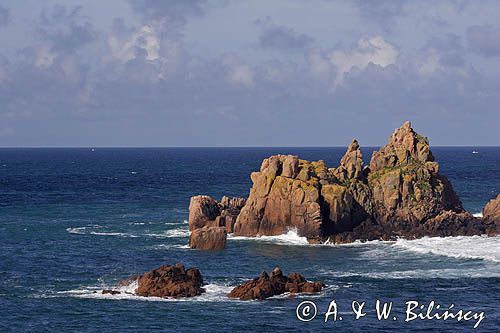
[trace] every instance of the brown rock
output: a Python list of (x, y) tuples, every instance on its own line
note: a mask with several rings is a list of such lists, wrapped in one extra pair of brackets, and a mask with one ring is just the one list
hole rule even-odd
[(397, 229), (405, 224), (413, 225), (421, 223), (436, 216), (442, 212), (447, 210), (459, 213), (464, 210), (449, 181), (443, 176), (438, 173), (438, 165), (430, 151), (427, 138), (419, 135), (412, 129), (410, 123), (406, 122), (401, 128), (397, 129), (391, 137), (388, 144), (377, 152), (374, 152), (370, 165), (370, 171), (368, 184), (372, 191), (374, 214), (378, 222), (382, 225), (401, 222), (401, 226), (392, 226)]
[[(232, 232), (236, 219), (246, 202), (245, 198), (231, 198), (224, 196), (220, 203), (208, 196), (195, 196), (190, 199), (189, 214), (189, 228), (191, 232), (189, 244), (191, 248), (204, 249), (220, 249), (225, 247), (227, 234)], [(204, 245), (203, 242), (209, 242)]]
[(379, 239), (386, 240), (401, 237), (411, 238), (429, 236), (473, 235), (485, 233), (489, 235), (497, 234), (499, 199), (485, 207), (485, 219), (478, 220), (464, 210), (460, 201), (448, 179), (439, 173), (439, 166), (431, 152), (428, 139), (416, 133), (407, 121), (392, 134), (387, 145), (374, 152), (369, 167), (364, 167), (360, 147), (356, 140), (352, 141), (337, 168), (327, 168), (323, 161), (309, 162), (292, 155), (275, 155), (264, 160), (259, 171), (251, 174), (252, 186), (247, 202), (239, 201), (237, 213), (230, 214), (230, 218), (222, 211), (220, 220), (215, 221), (212, 226), (226, 226), (226, 230), (240, 236), (279, 235), (293, 229), (300, 235), (315, 243), (327, 240), (336, 243)]
[(220, 207), (217, 201), (208, 196), (203, 196), (195, 196), (191, 198), (189, 208), (189, 228), (191, 231), (195, 229), (204, 227), (209, 221), (213, 221), (216, 217), (220, 215)]
[(364, 178), (363, 165), (362, 154), (358, 142), (354, 139), (349, 146), (345, 154), (341, 159), (339, 167), (335, 170), (334, 174), (337, 179), (342, 182), (346, 182), (348, 180), (356, 179), (360, 179)]
[(285, 233), (290, 229), (296, 229), (299, 235), (315, 238), (321, 236), (321, 210), (319, 199), (320, 179), (327, 177), (327, 169), (322, 161), (310, 163), (306, 161), (300, 160), (295, 156), (274, 155), (263, 161), (260, 171), (252, 173), (251, 177), (253, 184), (248, 200), (238, 216), (234, 228), (235, 235), (245, 236), (268, 235), (276, 235)]
[(291, 273), (288, 277), (284, 276), (280, 268), (276, 267), (272, 272), (270, 276), (265, 271), (260, 274), (258, 278), (248, 281), (234, 288), (228, 295), (231, 298), (238, 298), (242, 300), (251, 300), (255, 299), (262, 300), (273, 296), (282, 294), (286, 292), (295, 293), (311, 293), (320, 291), (326, 286), (320, 282), (309, 282), (301, 275), (297, 273)]
[(211, 227), (207, 226), (202, 228), (196, 229), (191, 232), (189, 240), (189, 244), (190, 248), (194, 249), (209, 250), (217, 250), (224, 249), (226, 245), (227, 234), (225, 226), (219, 227)]
[(498, 194), (496, 198), (490, 200), (485, 206), (483, 210), (483, 219), (488, 220), (494, 221), (498, 223), (500, 222), (500, 194)]
[(193, 297), (199, 295), (205, 291), (202, 289), (203, 281), (201, 274), (197, 268), (190, 268), (186, 270), (182, 264), (179, 263), (172, 266), (165, 265), (139, 276), (137, 280), (138, 284), (138, 287), (135, 292), (138, 296), (150, 297), (150, 296), (167, 298), (165, 297)]
[(500, 193), (497, 197), (491, 200), (487, 203), (483, 209), (483, 221), (486, 226), (487, 234), (492, 236), (498, 234), (497, 230), (500, 231)]

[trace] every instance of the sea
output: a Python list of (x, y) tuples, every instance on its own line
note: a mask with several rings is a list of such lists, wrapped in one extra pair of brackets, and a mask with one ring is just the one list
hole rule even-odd
[[(310, 245), (292, 230), (281, 236), (254, 238), (228, 236), (227, 249), (219, 251), (192, 250), (188, 248), (188, 204), (191, 196), (205, 194), (219, 199), (223, 196), (248, 196), (251, 185), (250, 172), (259, 170), (262, 159), (274, 154), (295, 154), (307, 160), (324, 160), (329, 167), (337, 167), (346, 147), (287, 148), (156, 148), (0, 149), (0, 332), (348, 332), (472, 332), (500, 332), (500, 237), (463, 237), (427, 238), (389, 242), (376, 241), (343, 245)], [(500, 192), (500, 147), (433, 147), (432, 151), (440, 165), (440, 172), (449, 178), (467, 210), (479, 216), (485, 203)], [(164, 265), (179, 263), (201, 270), (207, 292), (197, 297), (186, 299), (145, 298), (132, 295), (133, 287), (123, 288), (120, 295), (101, 295), (100, 290), (114, 287), (119, 280)], [(312, 295), (283, 295), (262, 301), (243, 301), (227, 299), (226, 294), (237, 285), (277, 266), (286, 273), (299, 272), (310, 280), (321, 280), (328, 286), (321, 293)], [(469, 313), (467, 319), (406, 318), (408, 302), (418, 302), (417, 310), (424, 314), (431, 302), (442, 311)], [(387, 319), (377, 317), (376, 302), (392, 307)], [(363, 148), (366, 163), (377, 147)], [(470, 318), (474, 312), (485, 316), (474, 330), (477, 320)], [(325, 323), (325, 315), (329, 308), (332, 312)], [(356, 318), (355, 310), (361, 310), (360, 317)]]

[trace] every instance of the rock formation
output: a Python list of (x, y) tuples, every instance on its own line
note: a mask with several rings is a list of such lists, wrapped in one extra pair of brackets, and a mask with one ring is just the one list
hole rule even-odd
[[(292, 229), (312, 242), (325, 242), (344, 243), (356, 240), (393, 239), (398, 237), (413, 238), (427, 236), (437, 236), (497, 234), (491, 221), (477, 219), (463, 209), (462, 205), (447, 178), (439, 173), (439, 167), (430, 150), (428, 139), (416, 133), (407, 121), (392, 134), (387, 145), (373, 153), (369, 166), (365, 166), (358, 142), (353, 139), (337, 168), (328, 168), (323, 161), (310, 162), (291, 155), (275, 155), (264, 160), (259, 171), (251, 173), (252, 187), (246, 203), (241, 199), (240, 213), (231, 215), (237, 218), (233, 228), (227, 228), (228, 233), (233, 231), (236, 236), (255, 236), (283, 234)], [(206, 220), (214, 220), (221, 212), (217, 202), (211, 199), (207, 201), (202, 220), (196, 212), (200, 210), (192, 201), (193, 215), (190, 208), (190, 227), (207, 224)]]
[(498, 194), (497, 197), (491, 200), (487, 203), (483, 209), (483, 220), (486, 225), (488, 235), (496, 235), (498, 230), (500, 229), (500, 194)]
[(291, 273), (288, 277), (284, 276), (280, 268), (277, 267), (272, 271), (270, 277), (265, 271), (261, 273), (259, 277), (244, 283), (234, 288), (228, 295), (231, 298), (238, 298), (241, 300), (251, 300), (255, 299), (262, 300), (273, 296), (282, 294), (286, 292), (295, 293), (308, 293), (319, 292), (326, 286), (321, 282), (309, 282), (301, 275), (297, 273)]
[(246, 200), (243, 198), (231, 198), (224, 196), (220, 203), (208, 196), (196, 196), (191, 198), (189, 209), (189, 228), (191, 231), (189, 242), (189, 246), (192, 248), (207, 250), (225, 249), (227, 234), (233, 232), (233, 228), (237, 217), (241, 209), (245, 204)]
[(189, 241), (189, 247), (193, 249), (208, 250), (217, 250), (224, 249), (226, 245), (227, 233), (225, 227), (205, 227), (197, 229), (191, 231)]
[(234, 229), (234, 234), (244, 236), (267, 235), (276, 235), (284, 233), (291, 228), (297, 229), (301, 235), (312, 238), (321, 236), (321, 226), (322, 222), (321, 207), (319, 202), (320, 196), (320, 181), (326, 181), (327, 171), (325, 164), (321, 161), (310, 163), (304, 160), (299, 160), (297, 156), (276, 155), (264, 160), (259, 172), (252, 172), (251, 177), (253, 183), (248, 200), (238, 216)]
[[(203, 281), (201, 274), (197, 268), (191, 268), (187, 269), (180, 263), (171, 266), (163, 265), (158, 268), (138, 276), (136, 275), (126, 280), (119, 282), (118, 286), (127, 286), (137, 281), (138, 286), (135, 291), (135, 295), (147, 297), (172, 297), (176, 298), (181, 297), (192, 297), (203, 294), (204, 290), (202, 287)], [(114, 290), (103, 290), (101, 293), (115, 295), (121, 292)]]

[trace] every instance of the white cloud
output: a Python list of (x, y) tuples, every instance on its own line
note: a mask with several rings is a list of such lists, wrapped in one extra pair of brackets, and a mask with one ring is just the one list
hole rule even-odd
[(109, 36), (108, 43), (114, 57), (124, 62), (126, 62), (135, 58), (137, 49), (143, 49), (146, 53), (146, 60), (155, 60), (159, 58), (160, 43), (155, 31), (154, 27), (147, 25), (142, 27), (133, 33), (124, 40), (120, 40), (116, 35)]
[(249, 87), (253, 86), (254, 82), (254, 72), (252, 68), (248, 65), (243, 63), (236, 57), (232, 55), (226, 55), (223, 60), (223, 64), (226, 70), (226, 80), (233, 84), (238, 85)]
[(336, 50), (330, 53), (329, 59), (337, 68), (336, 84), (340, 84), (342, 82), (344, 74), (349, 72), (354, 66), (360, 69), (364, 69), (370, 63), (385, 67), (395, 63), (399, 53), (398, 49), (393, 45), (388, 42), (381, 36), (375, 36), (370, 38), (364, 38), (359, 40), (355, 48), (346, 51)]

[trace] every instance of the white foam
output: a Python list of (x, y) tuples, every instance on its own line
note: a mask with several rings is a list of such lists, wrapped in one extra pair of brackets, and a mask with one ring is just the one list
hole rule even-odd
[(159, 244), (161, 245), (156, 245), (151, 248), (154, 249), (159, 250), (168, 249), (188, 249), (190, 248), (188, 244)]
[(127, 233), (116, 232), (112, 232), (96, 231), (94, 230), (102, 230), (104, 227), (97, 225), (91, 225), (84, 227), (80, 227), (66, 228), (67, 232), (72, 234), (87, 235), (107, 236), (111, 236), (126, 237), (135, 238), (139, 237), (139, 236)]
[[(203, 286), (205, 292), (200, 296), (185, 298), (172, 298), (150, 297), (145, 297), (136, 295), (135, 292), (138, 286), (137, 281), (128, 286), (104, 288), (100, 286), (83, 287), (78, 289), (61, 292), (57, 292), (58, 296), (65, 295), (72, 297), (112, 300), (127, 300), (171, 302), (174, 301), (208, 302), (221, 301), (229, 301), (227, 294), (234, 288), (231, 286), (216, 284), (208, 284)], [(102, 294), (102, 289), (109, 289), (118, 291), (121, 293), (116, 295), (108, 294)], [(50, 295), (46, 297), (55, 297)]]
[(189, 237), (190, 233), (189, 229), (185, 227), (181, 228), (179, 228), (168, 230), (162, 233), (153, 233), (145, 234), (148, 236), (158, 238), (180, 238)]
[(306, 237), (299, 236), (296, 229), (291, 229), (285, 234), (273, 236), (261, 236), (253, 237), (239, 236), (235, 236), (232, 234), (228, 234), (228, 239), (239, 241), (239, 240), (250, 241), (256, 241), (284, 245), (312, 246), (313, 247), (321, 246), (336, 247), (355, 247), (368, 245), (379, 244), (394, 243), (390, 241), (382, 241), (378, 240), (368, 241), (361, 241), (357, 240), (351, 243), (347, 243), (337, 244), (326, 242), (327, 243), (313, 244), (308, 242)]
[(500, 277), (500, 267), (498, 266), (488, 267), (462, 268), (427, 269), (396, 270), (394, 271), (378, 271), (380, 270), (366, 272), (346, 271), (340, 272), (336, 270), (326, 271), (322, 271), (322, 273), (337, 277), (362, 277), (374, 279), (380, 279), (384, 280), (391, 279), (434, 279), (439, 278), (454, 279), (458, 279), (466, 277), (471, 278), (483, 278)]
[(420, 239), (412, 240), (399, 239), (393, 246), (419, 253), (440, 255), (457, 258), (479, 259), (496, 262), (500, 262), (500, 236), (493, 237), (479, 236), (459, 236), (457, 237), (425, 237)]
[(298, 235), (296, 230), (290, 230), (285, 234), (273, 236), (265, 236), (253, 237), (237, 236), (229, 235), (228, 238), (232, 240), (243, 240), (247, 241), (247, 240), (264, 242), (285, 245), (312, 245), (308, 243), (308, 242), (306, 237), (302, 237)]
[(482, 212), (479, 212), (471, 214), (475, 217), (480, 218), (484, 217), (483, 216)]

